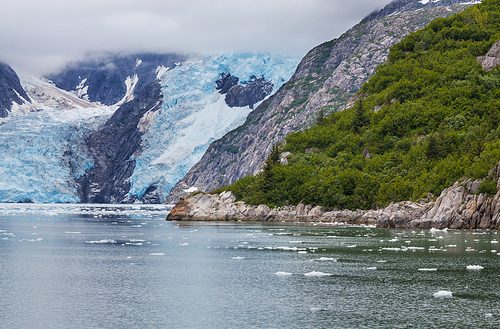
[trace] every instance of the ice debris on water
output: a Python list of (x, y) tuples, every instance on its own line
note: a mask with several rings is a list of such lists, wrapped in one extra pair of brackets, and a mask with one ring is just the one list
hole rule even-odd
[(329, 273), (320, 272), (316, 271), (313, 271), (311, 272), (303, 274), (307, 277), (317, 277), (330, 276), (334, 274)]
[(328, 261), (337, 262), (337, 259), (333, 258), (325, 257), (320, 257), (320, 258), (316, 260), (318, 261)]
[(453, 296), (452, 292), (448, 291), (439, 291), (435, 293), (434, 292), (434, 297), (438, 298), (442, 298), (453, 297)]
[(429, 272), (433, 271), (437, 271), (437, 268), (419, 268), (418, 271)]
[(479, 265), (469, 265), (465, 268), (468, 270), (480, 270), (484, 269), (484, 267)]
[(85, 242), (89, 244), (117, 244), (118, 242), (116, 240), (112, 239), (101, 239), (103, 240), (85, 241)]
[(276, 272), (275, 275), (278, 276), (282, 276), (280, 277), (286, 276), (290, 276), (293, 274), (288, 272), (278, 271), (280, 272)]

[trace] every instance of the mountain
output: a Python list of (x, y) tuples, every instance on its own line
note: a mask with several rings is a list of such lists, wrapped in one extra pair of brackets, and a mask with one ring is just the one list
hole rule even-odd
[(98, 102), (105, 105), (121, 104), (130, 100), (141, 91), (143, 87), (159, 78), (166, 71), (181, 64), (189, 58), (183, 55), (175, 54), (164, 54), (140, 53), (138, 54), (107, 54), (95, 59), (90, 59), (70, 64), (59, 72), (47, 75), (48, 79), (54, 82), (57, 87), (67, 91), (72, 91), (80, 97), (92, 102)]
[[(78, 91), (95, 89), (93, 83), (103, 86), (102, 81), (87, 79), (80, 89), (63, 90), (47, 78), (20, 75), (19, 88), (31, 102), (13, 107), (8, 117), (2, 119), (0, 126), (0, 171), (5, 174), (0, 177), (0, 202), (88, 202), (119, 203), (123, 202), (162, 203), (171, 188), (199, 160), (210, 143), (243, 123), (248, 113), (290, 78), (298, 63), (298, 59), (269, 54), (226, 54), (195, 60), (174, 66), (170, 69), (158, 62), (148, 64), (151, 82), (144, 84), (148, 77), (137, 74), (135, 87), (131, 86), (115, 105), (109, 106), (89, 101), (89, 95)], [(135, 72), (148, 61), (137, 60)], [(129, 77), (130, 71), (124, 71), (118, 76)], [(91, 63), (70, 66), (92, 67)], [(70, 79), (75, 72), (69, 70), (66, 78)], [(58, 77), (64, 80), (64, 74), (60, 73)]]
[(148, 85), (145, 95), (141, 92), (135, 99), (122, 105), (102, 128), (87, 139), (87, 144), (94, 155), (96, 165), (81, 181), (83, 188), (82, 200), (89, 202), (131, 202), (160, 203), (164, 201), (170, 190), (202, 156), (210, 143), (242, 124), (254, 105), (258, 105), (261, 101), (280, 88), (282, 84), (290, 78), (298, 62), (296, 58), (267, 54), (227, 54), (216, 56), (212, 56), (177, 67), (164, 73), (160, 81)]
[(175, 203), (185, 190), (194, 189), (209, 191), (221, 186), (230, 184), (246, 175), (258, 173), (271, 149), (273, 144), (282, 142), (286, 136), (293, 132), (303, 130), (315, 122), (320, 111), (325, 115), (345, 108), (349, 100), (376, 70), (378, 66), (386, 61), (390, 47), (401, 40), (404, 36), (425, 26), (434, 18), (448, 16), (461, 11), (474, 3), (464, 0), (418, 1), (403, 0), (392, 2), (383, 9), (370, 15), (337, 39), (325, 43), (314, 48), (303, 58), (292, 77), (279, 91), (250, 113), (244, 124), (210, 145), (202, 159), (191, 168), (188, 173), (172, 190), (167, 199), (167, 203)]
[(0, 118), (4, 118), (8, 116), (11, 111), (13, 106), (18, 106), (30, 101), (30, 99), (22, 87), (20, 81), (19, 77), (15, 71), (8, 65), (0, 62)]
[[(450, 17), (435, 19), (423, 29), (409, 35), (391, 48), (388, 59), (359, 91), (352, 107), (317, 119), (318, 123), (303, 131), (293, 133), (286, 137), (286, 145), (273, 147), (261, 174), (245, 177), (220, 190), (231, 190), (237, 198), (249, 203), (282, 207), (301, 203), (328, 209), (380, 209), (401, 201), (413, 215), (395, 214), (390, 206), (385, 212), (390, 225), (405, 226), (404, 222), (416, 219), (425, 221), (417, 224), (459, 228), (482, 228), (499, 227), (499, 204), (500, 118), (499, 114), (500, 74), (500, 0), (487, 0)], [(407, 202), (428, 203), (425, 207)], [(439, 195), (433, 211), (431, 202)]]

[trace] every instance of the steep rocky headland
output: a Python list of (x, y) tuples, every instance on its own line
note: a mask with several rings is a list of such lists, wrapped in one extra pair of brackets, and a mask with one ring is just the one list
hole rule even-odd
[(230, 132), (220, 139), (212, 143), (202, 158), (172, 190), (166, 201), (173, 204), (184, 194), (184, 190), (195, 187), (203, 191), (210, 191), (218, 187), (230, 184), (246, 175), (258, 173), (273, 144), (283, 141), (286, 136), (293, 132), (309, 127), (316, 119), (321, 109), (326, 114), (344, 109), (350, 99), (375, 71), (378, 65), (386, 61), (390, 47), (401, 40), (406, 35), (423, 27), (435, 18), (448, 16), (461, 11), (472, 4), (470, 1), (431, 1), (424, 4), (419, 1), (402, 0), (393, 2), (380, 11), (372, 14), (337, 39), (327, 42), (312, 49), (302, 60), (292, 78), (278, 91), (249, 114), (245, 124)]
[(483, 181), (495, 182), (498, 190), (500, 186), (500, 162), (490, 172), (484, 180), (463, 180), (444, 190), (438, 198), (434, 201), (392, 203), (384, 209), (364, 210), (336, 210), (326, 211), (321, 207), (301, 204), (272, 209), (265, 205), (248, 205), (241, 201), (237, 201), (230, 191), (215, 194), (199, 193), (183, 198), (177, 203), (168, 216), (166, 220), (193, 221), (259, 221), (326, 224), (337, 223), (374, 225), (381, 228), (464, 229), (500, 229), (500, 190), (495, 194), (485, 192), (481, 194), (479, 187)]

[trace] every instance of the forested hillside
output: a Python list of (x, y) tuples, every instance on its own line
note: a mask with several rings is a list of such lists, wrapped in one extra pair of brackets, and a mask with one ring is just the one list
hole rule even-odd
[[(233, 191), (236, 196), (252, 204), (263, 203), (276, 206), (300, 203), (323, 206), (330, 208), (365, 209), (384, 206), (394, 201), (417, 200), (431, 195), (439, 195), (441, 191), (463, 177), (477, 178), (486, 176), (488, 172), (500, 159), (500, 68), (496, 66), (487, 72), (479, 62), (477, 57), (485, 55), (500, 38), (500, 0), (487, 0), (452, 17), (435, 19), (424, 29), (411, 34), (391, 49), (387, 63), (379, 67), (375, 75), (359, 91), (355, 104), (350, 109), (327, 116), (319, 115), (316, 125), (305, 131), (291, 134), (284, 145), (275, 148), (267, 160), (263, 172), (256, 176), (248, 176), (225, 188)], [(496, 182), (485, 182), (480, 187), (480, 191), (496, 192)], [(280, 161), (279, 152), (290, 152), (287, 166)]]

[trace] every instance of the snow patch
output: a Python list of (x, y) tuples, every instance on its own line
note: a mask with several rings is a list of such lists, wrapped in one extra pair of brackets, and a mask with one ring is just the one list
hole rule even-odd
[(128, 76), (125, 82), (127, 89), (125, 96), (117, 103), (115, 105), (119, 106), (125, 103), (134, 99), (134, 95), (133, 94), (136, 86), (139, 79), (137, 75), (135, 73), (133, 77)]
[(164, 73), (166, 72), (171, 68), (167, 67), (166, 67), (162, 65), (163, 66), (158, 66), (156, 70), (156, 77), (157, 79), (161, 79)]

